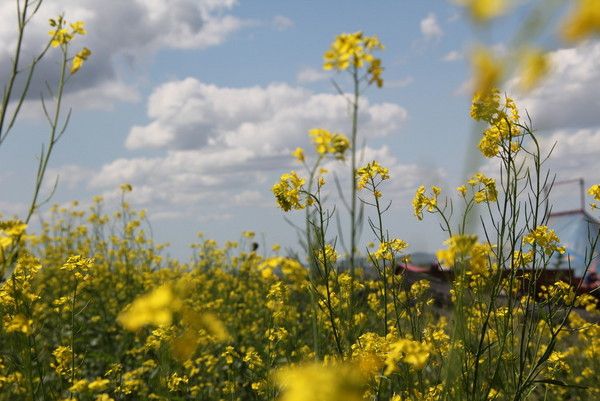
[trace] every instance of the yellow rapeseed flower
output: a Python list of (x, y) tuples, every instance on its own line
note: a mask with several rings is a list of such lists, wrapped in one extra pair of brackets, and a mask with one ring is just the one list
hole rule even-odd
[(466, 7), (472, 19), (477, 22), (486, 22), (492, 19), (500, 16), (504, 14), (508, 8), (508, 0), (456, 0), (461, 5)]
[(565, 40), (572, 42), (582, 40), (589, 36), (600, 34), (600, 0), (576, 0), (577, 4), (572, 12), (567, 18), (562, 28), (562, 35)]
[(280, 401), (363, 401), (363, 394), (367, 384), (368, 377), (356, 363), (344, 363), (330, 362), (329, 364), (323, 363), (313, 363), (281, 369), (275, 373), (275, 381), (282, 390)]
[(361, 32), (345, 33), (337, 35), (330, 47), (324, 54), (324, 61), (323, 68), (326, 70), (336, 70), (340, 71), (347, 70), (350, 66), (359, 69), (367, 65), (367, 74), (369, 83), (375, 83), (378, 87), (382, 87), (383, 83), (381, 76), (383, 69), (381, 65), (381, 60), (375, 57), (372, 53), (375, 50), (380, 50), (384, 47), (376, 36), (366, 36)]
[(158, 326), (167, 326), (171, 324), (173, 320), (173, 314), (181, 309), (182, 303), (175, 295), (170, 285), (163, 285), (146, 294), (139, 297), (119, 314), (117, 321), (130, 331), (135, 331), (146, 325), (150, 324)]
[(360, 168), (356, 171), (357, 183), (357, 189), (360, 190), (366, 187), (370, 182), (378, 177), (380, 181), (386, 180), (390, 178), (389, 173), (389, 169), (381, 166), (377, 161), (372, 161), (365, 166)]
[(86, 47), (84, 47), (81, 51), (76, 54), (73, 59), (71, 68), (70, 73), (74, 74), (80, 69), (91, 54), (91, 51)]
[(498, 86), (504, 74), (504, 69), (503, 62), (494, 56), (490, 50), (484, 47), (478, 47), (473, 52), (471, 56), (471, 63), (473, 71), (474, 89), (474, 93), (489, 93), (494, 88)]
[(535, 87), (538, 83), (550, 70), (550, 61), (547, 55), (543, 52), (539, 50), (528, 50), (522, 55), (520, 71), (521, 69), (519, 84), (522, 90), (528, 91)]
[(315, 146), (315, 151), (320, 155), (324, 155), (329, 154), (333, 155), (338, 159), (343, 160), (346, 152), (350, 147), (350, 141), (344, 134), (338, 133), (333, 133), (325, 129), (319, 128), (314, 128), (309, 131), (309, 133)]
[(478, 187), (478, 189), (475, 193), (474, 199), (476, 203), (489, 202), (493, 202), (497, 200), (497, 194), (498, 196), (495, 179), (487, 177), (482, 173), (477, 173), (469, 179), (468, 184), (473, 187)]
[(272, 191), (276, 198), (277, 203), (284, 211), (288, 211), (292, 209), (302, 209), (307, 206), (301, 202), (300, 196), (305, 180), (299, 177), (294, 170), (289, 173), (281, 175), (279, 182), (272, 187)]
[(440, 188), (436, 186), (431, 186), (432, 194), (429, 196), (424, 195), (426, 190), (424, 186), (420, 186), (417, 190), (414, 197), (412, 202), (414, 214), (418, 220), (423, 220), (423, 211), (426, 210), (431, 213), (435, 212), (437, 205), (437, 199), (441, 192)]
[(298, 147), (292, 152), (292, 156), (297, 160), (300, 162), (304, 162), (305, 160), (304, 150), (300, 147)]
[(536, 245), (542, 249), (545, 254), (549, 256), (556, 252), (564, 254), (566, 250), (565, 246), (560, 246), (560, 240), (555, 231), (544, 225), (540, 225), (523, 237), (523, 242), (524, 242), (530, 245)]
[[(600, 185), (596, 184), (595, 184), (588, 188), (587, 193), (593, 197), (595, 201), (600, 201)], [(589, 205), (596, 210), (598, 207), (597, 203), (594, 202)]]

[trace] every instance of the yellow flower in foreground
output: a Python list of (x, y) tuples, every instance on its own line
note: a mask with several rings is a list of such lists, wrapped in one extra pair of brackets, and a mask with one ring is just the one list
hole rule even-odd
[(565, 40), (570, 41), (579, 41), (584, 39), (589, 36), (600, 34), (600, 0), (576, 0), (577, 4), (572, 12), (567, 18), (562, 28), (562, 35)]
[(508, 0), (458, 0), (457, 2), (468, 9), (471, 18), (477, 22), (486, 22), (492, 19), (500, 16), (505, 13), (508, 7)]
[(369, 378), (368, 370), (356, 363), (340, 363), (334, 362), (329, 364), (321, 363), (315, 363), (281, 369), (275, 373), (275, 381), (282, 390), (280, 401), (361, 401)]
[(521, 66), (520, 86), (522, 90), (528, 91), (535, 87), (538, 83), (548, 72), (550, 68), (550, 61), (547, 55), (538, 50), (529, 50), (524, 53), (522, 57)]
[(180, 300), (175, 297), (173, 290), (170, 285), (164, 285), (147, 294), (139, 297), (119, 314), (117, 321), (130, 331), (135, 331), (146, 325), (150, 324), (158, 326), (167, 326), (171, 324), (173, 319), (173, 314), (181, 309), (182, 304)]
[(495, 57), (490, 50), (483, 47), (478, 47), (473, 53), (471, 57), (471, 63), (473, 71), (474, 89), (474, 93), (488, 93), (494, 88), (498, 86), (504, 73), (504, 69), (503, 62)]
[(70, 69), (71, 74), (75, 74), (83, 65), (84, 63), (91, 54), (91, 51), (86, 47), (83, 48), (83, 49), (74, 56), (72, 63), (71, 70)]
[(298, 147), (292, 152), (292, 156), (297, 160), (300, 162), (304, 162), (305, 160), (304, 150), (300, 147)]

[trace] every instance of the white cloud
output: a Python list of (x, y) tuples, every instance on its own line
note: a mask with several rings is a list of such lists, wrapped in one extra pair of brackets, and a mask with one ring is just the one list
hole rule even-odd
[(291, 28), (294, 27), (294, 21), (289, 18), (285, 16), (279, 15), (278, 15), (273, 18), (272, 23), (275, 29), (279, 31), (283, 31)]
[[(175, 209), (183, 216), (199, 216), (203, 214), (227, 214), (239, 206), (275, 205), (269, 189), (283, 171), (298, 168), (290, 154), (296, 146), (312, 149), (307, 133), (310, 128), (323, 127), (335, 131), (348, 132), (350, 122), (347, 102), (342, 96), (318, 93), (284, 84), (273, 84), (263, 87), (229, 88), (206, 84), (192, 78), (170, 82), (158, 87), (150, 97), (148, 103), (149, 124), (131, 128), (127, 143), (128, 148), (159, 148), (164, 150), (161, 154), (151, 157), (120, 158), (104, 165), (90, 176), (72, 178), (74, 183), (87, 183), (87, 189), (95, 193), (104, 191), (104, 196), (111, 197), (120, 183), (128, 182), (134, 185), (136, 206), (147, 207), (153, 213), (167, 213)], [(365, 97), (360, 104), (360, 138), (375, 138), (399, 133), (408, 113), (400, 106), (389, 103), (371, 103)], [(386, 146), (375, 151), (368, 150), (367, 157), (376, 157), (395, 169), (399, 164)], [(415, 166), (407, 166), (399, 182), (408, 186), (422, 172)], [(62, 172), (73, 170), (68, 165)]]
[[(265, 87), (226, 88), (203, 83), (193, 78), (188, 78), (184, 80), (169, 82), (158, 87), (149, 98), (148, 113), (151, 120), (147, 125), (133, 127), (126, 141), (126, 146), (131, 149), (165, 147), (171, 149), (233, 149), (242, 148), (256, 155), (277, 156), (289, 151), (294, 146), (307, 142), (306, 133), (309, 129), (322, 126), (335, 131), (348, 132), (348, 104), (343, 96), (328, 94), (316, 94), (305, 89), (282, 84), (271, 84)], [(406, 110), (392, 103), (370, 104), (367, 99), (362, 99), (361, 110), (362, 131), (369, 136), (384, 136), (397, 131), (408, 116)]]
[(298, 83), (311, 83), (321, 81), (328, 79), (331, 75), (325, 71), (317, 69), (311, 67), (307, 67), (300, 70), (297, 75), (296, 79)]
[(426, 39), (437, 39), (443, 36), (443, 31), (438, 23), (437, 18), (434, 13), (429, 13), (427, 17), (420, 21), (420, 29), (422, 33)]
[[(75, 38), (72, 43), (73, 51), (85, 46), (92, 50), (92, 55), (84, 67), (67, 87), (67, 92), (74, 93), (79, 107), (106, 108), (116, 101), (136, 101), (138, 96), (134, 83), (129, 83), (117, 67), (125, 61), (137, 68), (142, 68), (146, 61), (161, 49), (202, 49), (220, 44), (236, 31), (248, 23), (230, 14), (231, 9), (237, 4), (237, 0), (103, 0), (45, 0), (39, 11), (31, 21), (25, 38), (23, 60), (28, 60), (43, 48), (48, 39), (48, 19), (63, 13), (68, 21), (84, 20), (86, 24), (87, 35)], [(4, 82), (15, 44), (17, 31), (11, 22), (15, 22), (15, 2), (4, 2), (0, 8), (0, 20), (8, 22), (0, 31), (0, 74), (0, 80)], [(32, 83), (30, 93), (33, 99), (38, 99), (41, 92), (45, 90), (45, 82), (56, 82), (59, 53), (58, 49), (50, 49), (45, 59), (39, 65), (36, 78)]]
[(449, 52), (443, 56), (442, 60), (446, 62), (452, 62), (460, 60), (462, 60), (464, 57), (462, 53), (458, 51), (451, 51)]
[[(580, 128), (600, 126), (600, 98), (598, 94), (600, 90), (600, 41), (594, 41), (575, 48), (562, 49), (555, 51), (550, 54), (552, 68), (549, 75), (538, 88), (520, 98), (518, 103), (522, 108), (526, 108), (532, 117), (535, 128), (542, 130), (553, 130), (561, 128)], [(516, 79), (510, 82), (509, 87), (516, 88)]]

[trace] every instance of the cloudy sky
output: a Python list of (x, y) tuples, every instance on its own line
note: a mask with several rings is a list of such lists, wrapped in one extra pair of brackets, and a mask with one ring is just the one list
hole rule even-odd
[[(345, 91), (351, 89), (342, 76), (321, 71), (322, 55), (337, 33), (361, 30), (370, 35), (378, 35), (386, 48), (381, 54), (385, 69), (383, 89), (370, 88), (361, 102), (360, 138), (366, 142), (365, 160), (377, 159), (390, 168), (393, 177), (383, 192), (392, 202), (387, 224), (391, 235), (407, 239), (413, 251), (438, 249), (443, 238), (433, 217), (419, 223), (413, 218), (410, 202), (418, 184), (437, 184), (450, 190), (463, 180), (467, 163), (484, 165), (475, 152), (476, 129), (469, 119), (469, 78), (468, 53), (475, 39), (483, 40), (460, 8), (449, 2), (368, 1), (184, 0), (45, 0), (24, 43), (27, 54), (33, 54), (47, 39), (47, 19), (63, 12), (68, 20), (85, 20), (88, 33), (73, 45), (89, 47), (94, 54), (68, 85), (66, 103), (74, 109), (71, 122), (51, 161), (48, 182), (60, 176), (54, 203), (66, 203), (74, 198), (87, 205), (94, 194), (103, 194), (109, 203), (117, 198), (119, 184), (128, 182), (135, 188), (129, 199), (136, 207), (147, 209), (157, 241), (172, 243), (170, 253), (184, 257), (198, 230), (220, 241), (238, 239), (242, 230), (254, 230), (268, 244), (296, 247), (296, 234), (276, 207), (270, 189), (281, 173), (298, 168), (289, 153), (298, 146), (309, 148), (307, 130), (316, 127), (349, 132), (348, 108), (331, 83), (333, 77)], [(584, 178), (589, 183), (600, 179), (600, 67), (600, 43), (591, 41), (571, 48), (550, 35), (542, 38), (544, 46), (552, 49), (552, 71), (543, 86), (527, 94), (515, 94), (531, 115), (546, 144), (558, 143), (551, 166), (559, 179)], [(33, 185), (36, 154), (48, 131), (38, 100), (46, 82), (56, 81), (58, 52), (51, 52), (41, 65), (19, 125), (0, 149), (0, 213), (22, 214)], [(16, 35), (14, 1), (0, 4), (0, 77), (4, 83)], [(485, 42), (497, 49), (505, 49), (521, 10), (512, 17), (501, 19), (493, 29), (485, 32)], [(578, 198), (569, 199), (575, 188), (562, 190), (561, 205), (576, 207)], [(343, 177), (343, 165), (330, 166)], [(300, 223), (301, 213), (288, 216)]]

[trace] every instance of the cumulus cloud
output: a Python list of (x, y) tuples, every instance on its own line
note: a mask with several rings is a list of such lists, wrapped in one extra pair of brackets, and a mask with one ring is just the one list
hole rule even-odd
[[(132, 127), (125, 145), (131, 149), (151, 148), (164, 150), (158, 155), (152, 157), (144, 156), (118, 159), (106, 164), (85, 179), (89, 190), (109, 194), (121, 183), (128, 182), (134, 184), (136, 204), (161, 213), (175, 209), (183, 215), (198, 215), (198, 204), (212, 213), (225, 213), (228, 208), (242, 206), (273, 207), (274, 202), (269, 190), (282, 172), (298, 167), (289, 153), (297, 146), (312, 148), (307, 133), (310, 128), (323, 127), (334, 131), (349, 132), (349, 111), (346, 99), (339, 95), (318, 93), (285, 84), (236, 88), (220, 87), (189, 78), (163, 84), (155, 89), (148, 102), (148, 124)], [(360, 137), (374, 139), (393, 134), (398, 136), (407, 117), (407, 111), (394, 103), (371, 103), (365, 98), (361, 102)], [(399, 164), (386, 146), (376, 151), (368, 148), (366, 156), (381, 159), (393, 168)], [(415, 166), (407, 166), (401, 182), (406, 183), (418, 176)]]
[[(220, 44), (234, 32), (244, 26), (246, 22), (228, 13), (236, 4), (237, 0), (132, 0), (128, 1), (114, 0), (45, 0), (39, 11), (31, 21), (25, 38), (23, 60), (27, 62), (44, 47), (48, 40), (48, 19), (64, 13), (68, 21), (84, 20), (88, 35), (75, 38), (72, 44), (74, 52), (85, 45), (93, 51), (89, 61), (67, 88), (70, 93), (79, 92), (79, 107), (103, 108), (115, 101), (135, 101), (138, 97), (135, 86), (126, 84), (116, 65), (126, 60), (140, 66), (142, 62), (161, 49), (201, 49)], [(0, 28), (0, 59), (0, 79), (4, 80), (16, 41), (17, 30), (12, 27), (16, 24), (14, 2), (4, 2), (0, 7), (0, 21), (14, 21), (14, 25), (6, 24), (4, 29)], [(45, 87), (45, 82), (56, 82), (59, 53), (56, 49), (51, 49), (46, 58), (39, 66), (36, 80), (32, 84), (30, 93), (36, 100)], [(94, 96), (84, 94), (92, 89)]]
[[(271, 84), (265, 87), (227, 88), (204, 83), (194, 78), (188, 78), (184, 80), (169, 82), (158, 87), (150, 97), (148, 104), (148, 115), (151, 121), (146, 125), (132, 127), (125, 145), (131, 149), (147, 148), (196, 149), (242, 148), (255, 154), (268, 155), (279, 155), (288, 151), (297, 144), (306, 142), (306, 131), (319, 125), (332, 130), (348, 132), (348, 101), (340, 95), (314, 93), (305, 89), (284, 84)], [(362, 132), (371, 136), (384, 136), (397, 131), (408, 116), (406, 110), (397, 105), (389, 103), (371, 104), (364, 98), (361, 105)]]
[(420, 28), (421, 32), (426, 39), (437, 39), (443, 36), (443, 31), (438, 23), (436, 15), (432, 13), (429, 13), (426, 18), (422, 19), (420, 23)]
[[(560, 49), (550, 53), (550, 58), (552, 67), (549, 75), (538, 88), (520, 98), (519, 105), (526, 108), (532, 117), (535, 128), (542, 130), (571, 129), (600, 126), (600, 98), (598, 94), (600, 90), (600, 41), (594, 41), (575, 48)], [(517, 80), (513, 80), (510, 86), (515, 88)]]

